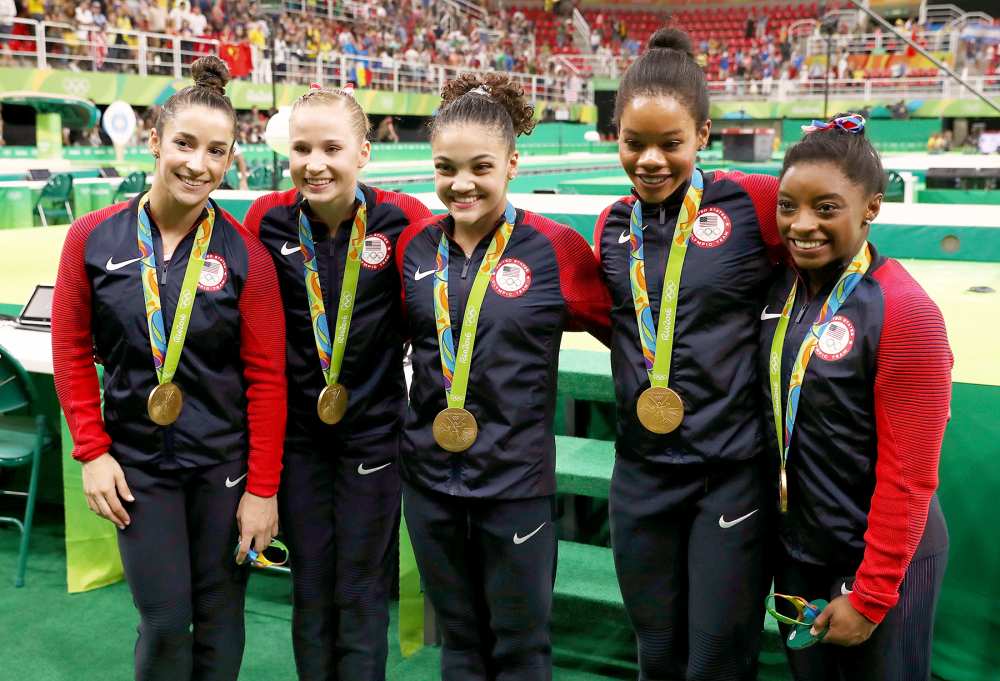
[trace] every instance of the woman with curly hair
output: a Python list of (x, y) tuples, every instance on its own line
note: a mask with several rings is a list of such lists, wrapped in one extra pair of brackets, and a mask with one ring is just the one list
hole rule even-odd
[(519, 167), (515, 136), (531, 131), (533, 112), (522, 91), (507, 75), (465, 75), (445, 84), (442, 104), (430, 127), (436, 191), (449, 213), (412, 223), (400, 238), (397, 257), (413, 353), (413, 382), (400, 447), (404, 513), (425, 589), (437, 613), (443, 637), (441, 668), (444, 681), (482, 679), (540, 681), (551, 678), (550, 616), (556, 556), (554, 517), (555, 449), (552, 428), (559, 347), (563, 330), (586, 330), (607, 341), (609, 298), (598, 277), (597, 263), (585, 240), (572, 229), (512, 205), (506, 192)]

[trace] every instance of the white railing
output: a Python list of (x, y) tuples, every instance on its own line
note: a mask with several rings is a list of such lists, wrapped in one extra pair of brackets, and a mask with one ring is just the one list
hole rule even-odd
[[(15, 19), (11, 21), (20, 27), (0, 34), (0, 50), (9, 55), (16, 66), (84, 71), (113, 71), (143, 75), (164, 75), (179, 79), (189, 76), (191, 63), (198, 57), (219, 52), (219, 41), (115, 29), (97, 31), (62, 23)], [(366, 88), (386, 91), (439, 93), (447, 80), (474, 69), (434, 64), (415, 63), (392, 59), (386, 60), (335, 53), (323, 53), (315, 59), (301, 58), (297, 52), (287, 49), (276, 49), (278, 58), (274, 66), (278, 81), (306, 84), (313, 82), (338, 85), (366, 80), (358, 72), (358, 66), (367, 70)], [(593, 103), (593, 91), (589, 81), (578, 77), (511, 73), (511, 77), (520, 84), (532, 102), (545, 101), (558, 104)], [(269, 50), (254, 50), (253, 83), (271, 83), (271, 68)]]
[(265, 13), (274, 14), (282, 13), (318, 16), (336, 20), (353, 22), (365, 20), (373, 10), (373, 1), (366, 2), (355, 0), (266, 0), (259, 6)]
[[(366, 82), (364, 88), (396, 92), (406, 91), (438, 94), (447, 81), (462, 73), (473, 72), (475, 69), (397, 60), (382, 62), (376, 59), (335, 53), (323, 53), (314, 61), (301, 60), (293, 55), (282, 57), (279, 52), (279, 61), (274, 65), (278, 81), (302, 83), (318, 82), (341, 87), (350, 82)], [(581, 78), (519, 73), (508, 73), (521, 86), (531, 102), (543, 101), (572, 104), (593, 102), (593, 92), (590, 82)], [(264, 83), (270, 83), (270, 64), (265, 53), (255, 69), (254, 81)]]
[(993, 17), (983, 12), (968, 12), (961, 17), (953, 20), (946, 25), (943, 30), (950, 31), (960, 31), (965, 27), (969, 25), (982, 24), (993, 25)]
[(573, 28), (573, 41), (578, 50), (582, 53), (587, 54), (591, 53), (591, 29), (585, 17), (578, 9), (574, 8), (572, 16)]
[[(196, 38), (113, 29), (101, 31), (59, 22), (40, 22), (24, 19), (13, 19), (11, 29), (7, 33), (0, 32), (0, 43), (18, 65), (81, 71), (114, 71), (135, 73), (139, 75), (165, 75), (180, 79), (189, 74), (191, 62), (207, 54), (219, 54), (219, 41)], [(25, 34), (14, 33), (19, 30)]]
[(444, 3), (450, 5), (461, 14), (476, 21), (481, 22), (485, 21), (486, 17), (486, 12), (483, 7), (469, 0), (443, 0)]
[(620, 78), (628, 66), (635, 58), (630, 56), (613, 55), (609, 57), (601, 54), (562, 54), (550, 57), (548, 63), (554, 63), (571, 70), (574, 74), (584, 77), (592, 76), (610, 78)]
[(568, 74), (584, 77), (591, 75), (591, 71), (589, 67), (586, 70), (586, 72), (582, 71), (580, 61), (573, 58), (579, 56), (590, 56), (588, 55), (567, 55), (561, 54), (549, 57), (549, 64), (554, 64)]
[(817, 27), (819, 23), (816, 19), (810, 18), (796, 20), (788, 26), (788, 35), (792, 38), (805, 38), (811, 36), (817, 31)]
[[(877, 51), (896, 53), (906, 50), (908, 46), (906, 42), (892, 33), (866, 33), (862, 34), (835, 34), (830, 37), (835, 53), (845, 50), (852, 54), (860, 53), (867, 54)], [(917, 42), (924, 45), (931, 51), (953, 52), (958, 44), (959, 36), (956, 31), (921, 31), (917, 33)], [(806, 41), (806, 54), (825, 54), (827, 49), (827, 36), (812, 34)]]
[(935, 25), (945, 25), (965, 14), (962, 9), (953, 4), (929, 5), (926, 2), (921, 4), (919, 19), (920, 23), (926, 25), (930, 24)]
[[(904, 99), (973, 99), (973, 95), (948, 77), (927, 78), (895, 78), (852, 80), (830, 80), (829, 97), (854, 99), (873, 104), (885, 104)], [(804, 80), (744, 81), (709, 82), (710, 97), (715, 101), (778, 101), (823, 100), (826, 82), (821, 78)], [(973, 87), (989, 96), (1000, 96), (1000, 76), (986, 76), (967, 79)]]

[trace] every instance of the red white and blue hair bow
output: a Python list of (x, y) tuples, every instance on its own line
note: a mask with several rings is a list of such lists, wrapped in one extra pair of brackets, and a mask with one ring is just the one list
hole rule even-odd
[(804, 134), (808, 134), (814, 132), (834, 129), (836, 128), (848, 133), (857, 134), (861, 134), (865, 127), (865, 118), (859, 114), (852, 113), (835, 118), (828, 122), (817, 120), (813, 120), (810, 125), (805, 125), (801, 127)]

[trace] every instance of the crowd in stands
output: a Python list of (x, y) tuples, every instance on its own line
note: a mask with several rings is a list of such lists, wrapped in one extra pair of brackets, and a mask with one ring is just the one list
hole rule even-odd
[[(748, 6), (666, 10), (591, 9), (583, 13), (590, 27), (590, 59), (551, 59), (588, 51), (574, 29), (571, 0), (562, 0), (552, 9), (499, 5), (480, 19), (457, 10), (453, 4), (428, 0), (363, 0), (360, 15), (352, 22), (296, 13), (284, 13), (274, 22), (275, 64), (279, 79), (301, 66), (342, 55), (375, 70), (399, 66), (404, 78), (421, 81), (431, 63), (559, 77), (619, 74), (640, 51), (649, 35), (664, 24), (682, 27), (693, 36), (699, 59), (711, 80), (729, 84), (820, 78), (827, 74), (824, 55), (807, 56), (802, 38), (820, 31), (818, 22), (811, 28), (807, 22), (836, 7), (835, 2), (770, 6)], [(191, 59), (213, 48), (194, 39), (218, 40), (226, 50), (234, 75), (246, 77), (268, 51), (272, 22), (253, 1), (241, 0), (0, 0), (0, 65), (18, 64), (13, 48), (34, 49), (33, 41), (5, 39), (3, 35), (27, 31), (25, 26), (9, 28), (13, 16), (66, 24), (60, 38), (48, 46), (57, 68), (122, 69), (117, 57), (137, 42), (133, 35), (108, 33), (108, 29), (140, 31), (190, 38)], [(831, 76), (840, 80), (937, 76), (937, 69), (909, 47), (891, 52), (882, 48), (881, 29), (864, 21), (840, 23), (832, 40)], [(985, 41), (966, 41), (959, 51), (958, 60), (969, 74), (996, 74), (1000, 68), (1000, 52)], [(153, 41), (151, 73), (170, 73), (166, 50), (162, 60)], [(899, 19), (896, 26), (924, 43), (928, 42), (916, 22)], [(866, 51), (852, 51), (847, 48), (858, 31), (870, 35)], [(358, 78), (365, 81), (369, 68)]]

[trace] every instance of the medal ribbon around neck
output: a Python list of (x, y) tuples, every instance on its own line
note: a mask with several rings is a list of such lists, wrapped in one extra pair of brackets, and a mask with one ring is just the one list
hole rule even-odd
[(170, 338), (166, 336), (158, 283), (156, 258), (154, 250), (150, 218), (146, 208), (150, 197), (146, 193), (138, 204), (137, 237), (140, 254), (140, 273), (145, 303), (145, 310), (154, 366), (159, 385), (170, 383), (174, 377), (186, 337), (199, 280), (204, 263), (204, 257), (210, 242), (214, 226), (215, 212), (210, 203), (206, 208), (207, 214), (198, 226), (187, 264), (171, 328)]
[(704, 180), (702, 172), (696, 168), (693, 174), (678, 217), (670, 247), (663, 283), (658, 326), (654, 327), (649, 299), (644, 261), (642, 205), (638, 198), (633, 204), (630, 222), (630, 279), (640, 341), (651, 386), (664, 388), (668, 385), (679, 289), (682, 269), (689, 241), (704, 192)]
[[(798, 277), (793, 285), (783, 307), (772, 341), (769, 359), (769, 376), (773, 415), (782, 477), (783, 481), (805, 373), (809, 362), (823, 334), (838, 311), (862, 279), (873, 260), (866, 240), (843, 273), (824, 303), (809, 331), (802, 342), (793, 365), (786, 398), (787, 410), (782, 424), (781, 375), (781, 357), (788, 325), (798, 286)], [(787, 498), (781, 498), (781, 511), (787, 510)]]
[(449, 238), (442, 232), (436, 259), (437, 269), (434, 278), (433, 296), (437, 331), (444, 384), (449, 408), (463, 409), (464, 405), (480, 309), (485, 296), (489, 281), (503, 253), (513, 231), (516, 214), (514, 207), (508, 202), (504, 212), (504, 223), (495, 233), (475, 277), (466, 305), (465, 317), (462, 325), (457, 354), (452, 329), (448, 299)]
[(355, 197), (360, 203), (355, 215), (351, 230), (344, 274), (335, 324), (335, 335), (331, 339), (318, 270), (311, 224), (304, 210), (300, 208), (298, 222), (300, 246), (304, 258), (303, 265), (304, 279), (315, 341), (321, 367), (328, 386), (337, 382), (341, 370), (352, 317), (360, 269), (361, 254), (364, 247), (367, 222), (366, 199), (360, 187), (356, 187)]

